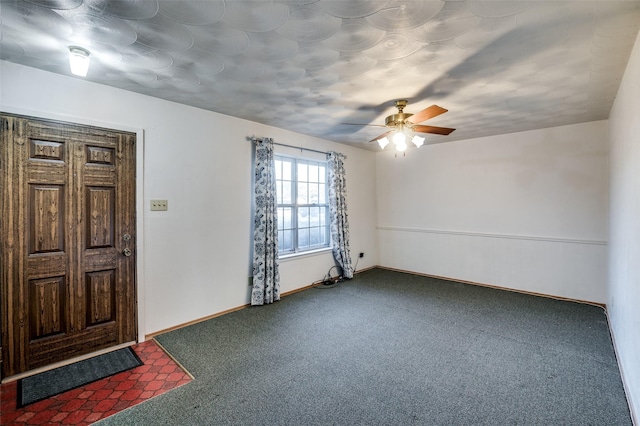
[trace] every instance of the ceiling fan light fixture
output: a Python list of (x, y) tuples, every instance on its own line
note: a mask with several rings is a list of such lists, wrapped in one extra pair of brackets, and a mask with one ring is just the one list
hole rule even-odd
[(392, 138), (393, 141), (396, 146), (397, 147), (402, 144), (406, 146), (406, 138), (402, 130), (397, 130), (399, 131), (396, 131)]
[(407, 146), (406, 142), (402, 141), (402, 142), (395, 145), (396, 147), (396, 151), (400, 152), (404, 152), (407, 148)]
[(387, 137), (383, 137), (377, 141), (381, 149), (383, 149), (390, 143), (388, 138)]
[(88, 71), (90, 60), (90, 52), (86, 49), (76, 46), (69, 46), (69, 53), (70, 69), (73, 74), (83, 77), (86, 77)]
[(412, 139), (412, 141), (417, 148), (419, 148), (424, 144), (425, 138), (417, 135), (414, 135)]

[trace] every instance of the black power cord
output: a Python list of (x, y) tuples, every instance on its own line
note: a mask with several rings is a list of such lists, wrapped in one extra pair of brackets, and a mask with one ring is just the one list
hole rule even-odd
[(341, 274), (336, 277), (332, 277), (331, 273), (334, 269), (338, 270), (338, 266), (334, 266), (329, 269), (329, 270), (325, 276), (321, 284), (326, 287), (327, 286), (334, 286), (341, 282), (343, 278)]
[[(345, 280), (342, 274), (341, 274), (336, 277), (332, 277), (331, 273), (335, 268), (336, 270), (340, 267), (336, 265), (331, 267), (320, 284), (313, 288), (331, 288), (337, 286), (341, 282)], [(362, 255), (357, 258), (356, 263), (354, 267), (354, 273), (357, 269), (357, 267), (359, 259)]]

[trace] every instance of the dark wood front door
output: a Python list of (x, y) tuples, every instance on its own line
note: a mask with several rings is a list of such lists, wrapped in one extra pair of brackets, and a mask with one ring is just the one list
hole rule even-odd
[(0, 203), (2, 326), (2, 376), (7, 377), (102, 349), (136, 340), (135, 241), (135, 134), (73, 124), (2, 114), (0, 118), (0, 181), (3, 190)]

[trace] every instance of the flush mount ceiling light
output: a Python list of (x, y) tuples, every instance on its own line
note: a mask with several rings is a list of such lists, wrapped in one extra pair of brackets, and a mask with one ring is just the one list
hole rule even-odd
[[(388, 127), (393, 129), (369, 141), (372, 142), (377, 141), (382, 150), (390, 143), (390, 138), (393, 143), (397, 152), (404, 152), (408, 147), (407, 142), (410, 141), (418, 148), (424, 144), (425, 138), (414, 133), (427, 133), (431, 134), (448, 135), (456, 129), (422, 125), (417, 124), (434, 117), (449, 111), (436, 105), (433, 105), (415, 114), (405, 113), (403, 111), (409, 101), (405, 100), (398, 100), (393, 103), (398, 110), (398, 113), (387, 116), (385, 120), (385, 125), (380, 127)], [(345, 124), (353, 124), (351, 123), (342, 123)], [(357, 125), (363, 126), (361, 123)]]
[(86, 76), (88, 71), (90, 60), (90, 52), (86, 49), (76, 46), (69, 46), (69, 53), (70, 69), (73, 74), (84, 77)]

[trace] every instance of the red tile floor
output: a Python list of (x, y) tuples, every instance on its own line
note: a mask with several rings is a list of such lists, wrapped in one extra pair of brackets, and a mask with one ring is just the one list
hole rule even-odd
[(152, 339), (134, 346), (133, 349), (144, 364), (133, 369), (97, 381), (21, 408), (17, 408), (17, 381), (0, 385), (0, 425), (33, 425), (37, 424), (58, 425), (87, 425), (192, 381), (192, 377), (185, 371)]

